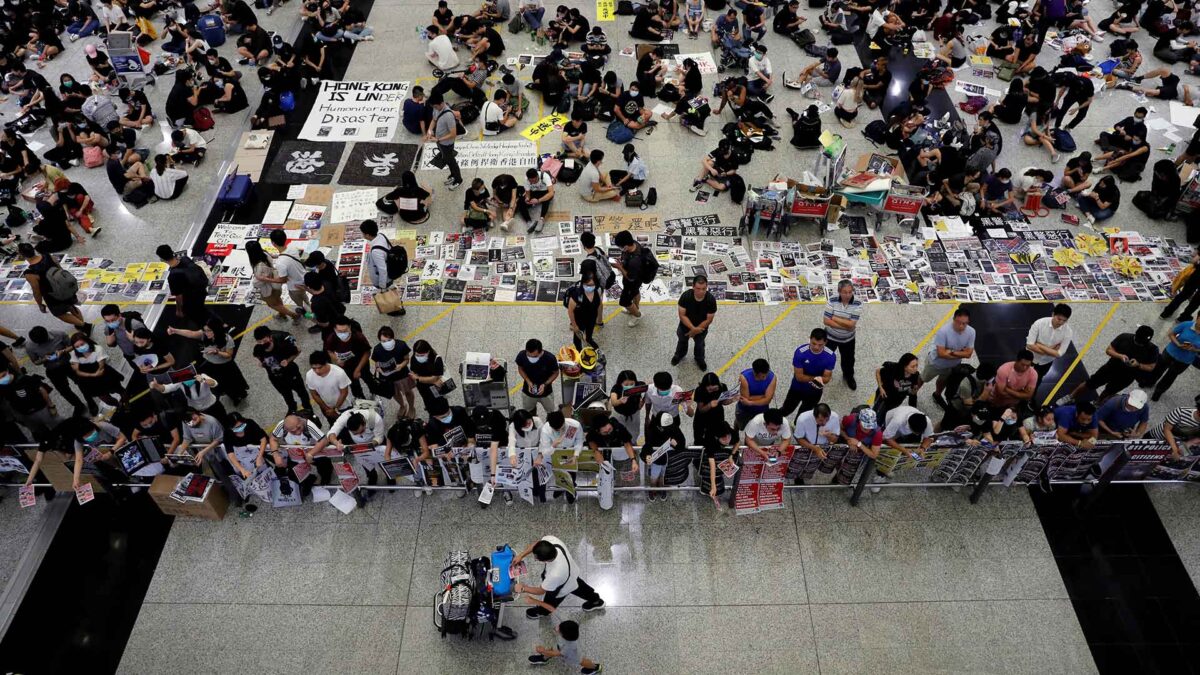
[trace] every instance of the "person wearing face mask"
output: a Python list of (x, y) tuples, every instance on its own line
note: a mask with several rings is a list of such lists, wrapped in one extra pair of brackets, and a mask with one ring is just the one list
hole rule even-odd
[(473, 451), (476, 445), (475, 425), (463, 406), (452, 406), (443, 398), (437, 398), (427, 409), (430, 416), (419, 438), (422, 455), (428, 453), (432, 456), (435, 452), (446, 464), (457, 463), (464, 481), (464, 489), (459, 498), (465, 497), (472, 487), (466, 471), (466, 466), (461, 457), (457, 457), (453, 449), (467, 449)]
[(136, 441), (142, 438), (155, 438), (162, 446), (177, 447), (182, 441), (178, 425), (172, 421), (169, 413), (165, 412), (160, 413), (153, 410), (152, 406), (147, 406), (131, 433), (131, 440)]
[(645, 107), (645, 102), (640, 90), (640, 86), (637, 82), (633, 82), (626, 91), (622, 92), (617, 98), (613, 108), (613, 115), (627, 127), (635, 132), (644, 128), (656, 126), (658, 122), (651, 119), (653, 112)]
[[(247, 419), (237, 412), (230, 414), (229, 423), (224, 435), (224, 444), (226, 456), (236, 475), (248, 479), (255, 475), (260, 467), (266, 466), (269, 437), (256, 422)], [(282, 481), (281, 490), (283, 486), (287, 481)], [(290, 484), (286, 487), (290, 490)]]
[(553, 384), (560, 374), (558, 363), (552, 355), (545, 354), (541, 340), (531, 339), (526, 342), (525, 349), (515, 357), (515, 362), (518, 367), (518, 372), (522, 380), (520, 408), (534, 412), (539, 404), (547, 414), (556, 410), (553, 401)]
[(716, 373), (708, 372), (700, 380), (693, 394), (693, 401), (696, 407), (693, 422), (693, 437), (695, 444), (702, 445), (706, 442), (712, 429), (722, 425), (727, 424), (725, 416), (725, 407), (734, 404), (735, 399), (720, 400), (722, 395), (728, 390), (728, 386), (722, 382)]
[(0, 361), (0, 397), (12, 418), (32, 433), (36, 439), (44, 436), (61, 421), (56, 406), (50, 397), (51, 389), (39, 376), (22, 374), (14, 369), (6, 362)]
[[(510, 466), (532, 468), (533, 458), (540, 443), (541, 419), (523, 409), (518, 409), (513, 412), (503, 436), (506, 448), (507, 460)], [(493, 450), (490, 457), (491, 475), (496, 477), (499, 448), (499, 443), (493, 443)], [(536, 492), (540, 486), (538, 474), (534, 471), (533, 476)]]
[(619, 373), (610, 392), (609, 400), (612, 410), (612, 419), (617, 423), (623, 426), (629, 432), (632, 442), (636, 444), (642, 434), (641, 411), (643, 404), (643, 397), (648, 388), (646, 384), (638, 381), (636, 374), (631, 370), (624, 370)]
[(293, 412), (299, 409), (309, 409), (308, 395), (304, 380), (296, 363), (299, 351), (293, 336), (285, 332), (272, 330), (266, 325), (255, 327), (253, 335), (255, 343), (253, 355), (265, 372), (271, 384), (283, 398), (289, 412)]
[(188, 407), (213, 417), (223, 424), (228, 421), (228, 414), (215, 393), (218, 384), (216, 380), (206, 375), (197, 373), (194, 377), (177, 382), (166, 384), (156, 381), (150, 381), (150, 388), (162, 394), (170, 394), (177, 391), (182, 393)]
[(398, 416), (402, 418), (414, 419), (416, 414), (412, 380), (409, 368), (413, 349), (403, 340), (398, 340), (392, 328), (384, 325), (377, 333), (378, 341), (369, 355), (375, 367), (374, 376), (379, 384), (379, 390), (385, 394), (390, 394), (399, 406)]
[(617, 189), (622, 197), (632, 190), (639, 188), (648, 179), (648, 169), (645, 163), (637, 153), (634, 145), (631, 143), (623, 145), (622, 156), (626, 164), (625, 170), (614, 169), (609, 171), (609, 181), (612, 186)]
[(413, 345), (413, 357), (410, 366), (410, 376), (413, 381), (427, 411), (433, 401), (442, 397), (440, 390), (444, 383), (445, 367), (444, 362), (428, 342), (422, 339), (416, 341)]
[(757, 44), (754, 49), (749, 65), (747, 79), (747, 87), (751, 95), (769, 104), (775, 98), (769, 91), (774, 81), (772, 66), (770, 61), (767, 57), (767, 45)]
[[(428, 485), (438, 483), (439, 476), (434, 468), (432, 453), (421, 450), (418, 440), (425, 425), (419, 420), (400, 417), (388, 430), (385, 439), (384, 460), (389, 461), (399, 458), (407, 458), (414, 471), (413, 482), (417, 485), (425, 486), (425, 494), (433, 494)], [(394, 484), (394, 480), (388, 479), (388, 485)]]
[(695, 403), (691, 400), (683, 401), (677, 400), (676, 395), (683, 392), (682, 388), (673, 382), (672, 374), (662, 370), (652, 377), (653, 386), (647, 389), (644, 397), (646, 413), (646, 422), (647, 428), (655, 415), (666, 413), (671, 415), (677, 425), (680, 423), (681, 412), (692, 418), (695, 412)]
[(710, 433), (704, 444), (701, 457), (701, 465), (699, 473), (701, 494), (706, 494), (716, 502), (717, 498), (725, 493), (725, 473), (719, 466), (727, 460), (732, 459), (737, 463), (740, 453), (736, 443), (736, 433), (726, 422), (711, 428)]
[(342, 316), (335, 321), (333, 332), (325, 339), (324, 347), (332, 363), (345, 371), (350, 379), (351, 390), (355, 397), (362, 398), (364, 394), (362, 384), (365, 380), (369, 390), (374, 391), (376, 387), (373, 376), (368, 366), (371, 352), (371, 345), (356, 322)]
[[(382, 456), (374, 449), (385, 444), (386, 430), (383, 415), (371, 409), (353, 409), (343, 412), (331, 425), (328, 434), (324, 437), (310, 450), (306, 452), (306, 456), (310, 461), (330, 444), (334, 444), (338, 450), (344, 453), (348, 450), (347, 446), (367, 447), (369, 450), (362, 452), (351, 451), (358, 465), (362, 467), (368, 479), (368, 485), (376, 485), (378, 481), (378, 465)], [(354, 494), (360, 506), (370, 499), (371, 492), (357, 489)]]
[(81, 391), (87, 399), (98, 398), (107, 405), (114, 407), (119, 406), (123, 390), (123, 378), (116, 370), (108, 367), (106, 355), (96, 348), (95, 343), (83, 333), (75, 333), (71, 338), (72, 352), (70, 358), (70, 363), (79, 384)]
[(1013, 407), (999, 408), (990, 408), (985, 404), (981, 403), (976, 406), (972, 413), (971, 429), (975, 438), (980, 439), (992, 444), (997, 444), (1008, 441), (1016, 441), (1021, 440), (1021, 427), (1018, 423), (1018, 413)]
[[(546, 420), (541, 426), (539, 432), (539, 452), (534, 455), (534, 464), (551, 466), (554, 453), (560, 451), (574, 451), (576, 458), (584, 446), (585, 434), (582, 425), (578, 420), (566, 417), (561, 410), (553, 410), (547, 414)], [(554, 492), (554, 499), (565, 492), (567, 503), (574, 503), (575, 495), (561, 487)], [(535, 478), (534, 494), (541, 501), (545, 502), (544, 486), (539, 486)], [(571, 472), (571, 479), (574, 485), (577, 474)]]
[[(77, 418), (66, 422), (57, 429), (62, 431), (73, 440), (73, 467), (72, 482), (73, 488), (77, 489), (85, 482), (82, 478), (82, 472), (86, 464), (92, 479), (98, 479), (112, 474), (101, 469), (101, 464), (84, 461), (92, 449), (100, 451), (101, 459), (105, 459), (105, 455), (111, 456), (111, 448), (126, 444), (126, 436), (115, 426), (107, 422), (97, 422)], [(36, 451), (25, 485), (31, 485), (35, 480), (47, 450), (55, 447), (44, 441)]]
[(586, 436), (586, 441), (593, 454), (594, 459), (599, 465), (605, 461), (605, 451), (607, 450), (615, 471), (619, 474), (638, 470), (638, 460), (633, 448), (633, 437), (625, 426), (606, 415), (599, 415), (592, 420)]
[[(661, 494), (655, 489), (664, 487), (667, 483), (667, 475), (671, 455), (682, 454), (686, 449), (686, 440), (681, 429), (671, 414), (663, 412), (650, 415), (650, 420), (646, 429), (645, 441), (640, 452), (640, 457), (648, 465), (651, 489), (648, 494), (648, 500), (652, 502), (658, 499), (667, 499), (666, 493)], [(670, 449), (652, 462), (649, 458), (666, 443), (670, 443)], [(683, 470), (686, 477), (686, 457)], [(678, 467), (679, 463), (673, 463)]]
[(32, 363), (44, 367), (46, 378), (67, 403), (72, 406), (74, 416), (81, 416), (85, 412), (94, 416), (99, 412), (93, 399), (88, 398), (86, 405), (74, 392), (71, 387), (73, 381), (78, 387), (78, 381), (70, 365), (70, 355), (73, 351), (71, 342), (64, 331), (49, 330), (42, 326), (35, 326), (29, 330), (29, 337), (25, 344), (25, 350)]
[(573, 336), (573, 343), (576, 349), (583, 349), (584, 342), (594, 348), (600, 348), (592, 335), (600, 318), (601, 302), (601, 293), (598, 289), (594, 271), (588, 270), (583, 272), (579, 283), (568, 289), (566, 301), (567, 315)]

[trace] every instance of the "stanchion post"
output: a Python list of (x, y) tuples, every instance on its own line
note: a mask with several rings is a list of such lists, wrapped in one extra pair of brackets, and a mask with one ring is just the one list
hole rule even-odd
[(984, 473), (976, 484), (968, 499), (971, 504), (976, 504), (986, 490), (990, 483), (992, 478), (992, 474)]
[(853, 506), (858, 506), (861, 495), (875, 473), (875, 459), (868, 457), (863, 467), (862, 472), (856, 484), (853, 492), (850, 498), (850, 504)]

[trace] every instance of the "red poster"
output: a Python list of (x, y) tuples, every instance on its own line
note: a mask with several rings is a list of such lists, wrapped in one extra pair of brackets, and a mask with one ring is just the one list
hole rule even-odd
[(737, 486), (734, 497), (734, 504), (735, 514), (740, 515), (756, 513), (758, 509), (758, 498), (759, 484), (755, 481), (741, 480)]
[(758, 511), (763, 511), (783, 508), (784, 482), (776, 480), (774, 481), (764, 481), (757, 486)]
[(917, 197), (898, 196), (890, 194), (886, 199), (884, 205), (884, 212), (913, 216), (918, 214), (924, 202), (923, 198)]

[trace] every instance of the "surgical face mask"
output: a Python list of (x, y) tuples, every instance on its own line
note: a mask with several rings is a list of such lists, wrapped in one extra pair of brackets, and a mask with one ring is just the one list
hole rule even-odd
[(380, 345), (386, 350), (391, 351), (395, 346), (395, 340), (385, 340), (380, 342)]
[(240, 434), (245, 431), (247, 425), (243, 423), (243, 424), (236, 425), (232, 427), (232, 432)]
[(99, 431), (94, 430), (82, 439), (86, 442), (91, 443), (97, 442), (100, 437)]
[(415, 354), (414, 356), (415, 360), (419, 363), (423, 363), (427, 362), (429, 358), (428, 354), (423, 355), (421, 354)]
[(533, 363), (537, 363), (540, 359), (541, 358), (541, 354), (540, 354), (536, 356), (532, 356), (528, 354), (526, 354), (526, 356), (528, 360), (531, 364)]
[(198, 426), (200, 422), (194, 419), (190, 419), (186, 422), (188, 426), (194, 428)]
[(528, 432), (532, 431), (534, 427), (533, 423), (532, 422), (527, 425), (527, 426), (523, 427), (522, 431), (527, 433)]
[(436, 418), (444, 424), (449, 424), (453, 418), (453, 413), (443, 416)]
[(596, 286), (594, 285), (585, 285), (583, 288), (586, 293), (592, 293), (596, 290)]
[(61, 82), (65, 86), (71, 86), (74, 82), (70, 79), (66, 79)]
[(82, 354), (86, 354), (90, 349), (90, 345), (82, 345), (74, 347), (76, 352)]
[(107, 328), (113, 329), (117, 329), (120, 325), (120, 319), (113, 321), (106, 321), (105, 324)]
[(197, 380), (193, 379), (184, 380), (182, 384), (186, 387), (190, 387), (195, 386)]
[(761, 53), (755, 53), (754, 57), (755, 57), (756, 60), (760, 61), (763, 59), (765, 55)]
[(667, 396), (671, 393), (669, 389), (665, 390), (660, 389), (656, 392), (661, 396)]
[(351, 336), (351, 332), (343, 332), (339, 331), (335, 333), (335, 334), (339, 340), (344, 341), (348, 341)]
[(13, 376), (10, 374), (6, 374), (0, 377), (0, 385), (6, 385), (10, 384), (13, 380)]
[(629, 88), (629, 92), (631, 96), (637, 96), (639, 95), (639, 91), (640, 90), (631, 88), (630, 90)]

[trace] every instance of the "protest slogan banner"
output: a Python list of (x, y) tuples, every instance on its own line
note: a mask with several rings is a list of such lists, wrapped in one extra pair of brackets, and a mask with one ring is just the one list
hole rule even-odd
[[(534, 143), (523, 140), (517, 141), (496, 141), (460, 142), (455, 144), (454, 149), (459, 167), (464, 170), (477, 169), (523, 169), (537, 166), (537, 149)], [(430, 142), (424, 146), (417, 164), (419, 170), (445, 170), (445, 164), (441, 162), (435, 143)]]
[(779, 453), (775, 462), (769, 462), (761, 457), (757, 452), (747, 451), (742, 453), (742, 467), (736, 478), (733, 496), (733, 504), (736, 515), (750, 514), (783, 508), (784, 478), (795, 448), (790, 448), (786, 451)]
[(315, 102), (299, 135), (300, 139), (315, 141), (388, 141), (393, 137), (399, 127), (402, 106), (410, 87), (409, 82), (389, 82), (333, 81), (323, 80)]
[(570, 119), (565, 115), (560, 113), (552, 113), (539, 120), (521, 132), (522, 136), (531, 141), (535, 141), (539, 140), (548, 134), (556, 130), (560, 130)]
[(596, 0), (596, 13), (597, 21), (603, 21), (608, 22), (615, 21), (616, 11), (616, 0)]

